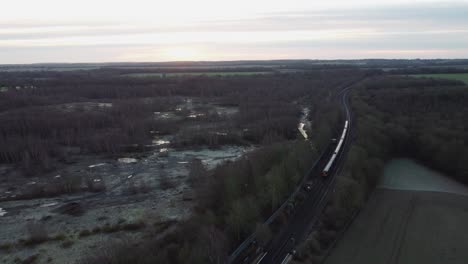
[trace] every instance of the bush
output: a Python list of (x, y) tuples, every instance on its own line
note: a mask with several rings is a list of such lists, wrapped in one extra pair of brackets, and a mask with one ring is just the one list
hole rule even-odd
[(139, 222), (127, 223), (122, 225), (121, 229), (123, 230), (132, 231), (141, 229), (145, 227), (145, 223), (142, 221), (137, 221)]
[(91, 235), (91, 231), (87, 230), (83, 230), (79, 232), (79, 237), (86, 237), (90, 235)]
[(8, 251), (13, 248), (13, 244), (8, 242), (0, 244), (0, 250), (3, 250)]
[(59, 234), (58, 234), (52, 237), (51, 240), (58, 240), (62, 241), (66, 239), (66, 235), (62, 233), (61, 233)]
[(61, 247), (67, 249), (65, 248), (70, 248), (74, 243), (75, 242), (71, 240), (68, 240), (64, 241), (61, 245)]
[(48, 239), (48, 234), (46, 228), (44, 224), (39, 222), (28, 222), (26, 226), (29, 237), (24, 241), (25, 245), (31, 245), (38, 244), (44, 242)]
[(32, 255), (28, 257), (20, 262), (22, 264), (31, 264), (36, 263), (39, 258), (39, 254), (35, 254), (33, 255)]

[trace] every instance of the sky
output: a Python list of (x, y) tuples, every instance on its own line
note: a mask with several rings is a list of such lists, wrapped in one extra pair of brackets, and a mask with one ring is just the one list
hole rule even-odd
[(402, 1), (398, 0), (329, 0), (325, 1), (303, 0), (235, 0), (130, 0), (18, 0), (12, 1), (2, 0), (0, 22), (0, 64), (11, 64), (57, 62), (137, 62), (206, 60), (331, 59), (391, 58), (468, 58), (468, 0), (449, 1), (425, 0)]

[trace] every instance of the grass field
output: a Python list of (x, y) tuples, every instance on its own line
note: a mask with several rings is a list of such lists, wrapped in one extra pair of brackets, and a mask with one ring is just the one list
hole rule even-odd
[(468, 84), (468, 73), (457, 73), (453, 74), (421, 74), (409, 75), (412, 76), (419, 77), (438, 78), (449, 79), (460, 80)]
[[(432, 264), (448, 263), (455, 264), (467, 263), (468, 253), (466, 246), (468, 238), (468, 196), (464, 195), (442, 192), (403, 190), (394, 190), (383, 188), (377, 188), (363, 209), (334, 249), (325, 264), (413, 264), (417, 263)], [(414, 171), (417, 165), (410, 165), (406, 173), (401, 169), (408, 164), (394, 162), (387, 165), (385, 178), (393, 177), (392, 173), (405, 174), (422, 173)], [(403, 186), (408, 187), (413, 181), (398, 177), (393, 181), (392, 186)], [(434, 184), (439, 184), (438, 180), (428, 180)], [(417, 183), (415, 187), (420, 189), (421, 185)], [(424, 181), (420, 174), (417, 179)], [(383, 187), (391, 181), (387, 180)]]
[(266, 74), (270, 74), (273, 72), (267, 72), (263, 71), (261, 72), (192, 72), (170, 73), (139, 73), (125, 74), (124, 76), (141, 78), (164, 77), (168, 77), (189, 76), (203, 76), (201, 75), (210, 76), (230, 76), (251, 75)]

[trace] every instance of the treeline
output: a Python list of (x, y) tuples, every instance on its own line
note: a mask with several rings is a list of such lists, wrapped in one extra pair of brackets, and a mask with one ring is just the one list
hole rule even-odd
[(434, 74), (455, 73), (468, 73), (468, 69), (463, 67), (419, 67), (417, 68), (404, 68), (389, 70), (388, 73), (393, 74), (397, 74), (401, 75), (406, 74)]
[(383, 76), (368, 80), (359, 88), (352, 92), (352, 107), (354, 112), (356, 129), (352, 133), (354, 140), (348, 153), (343, 173), (337, 177), (336, 191), (324, 214), (322, 227), (309, 242), (302, 245), (300, 258), (318, 261), (356, 210), (362, 207), (370, 194), (377, 184), (385, 163), (391, 158), (404, 156), (416, 159), (429, 167), (445, 172), (448, 176), (468, 185), (468, 104), (468, 93), (467, 86), (457, 81), (392, 76)]
[[(361, 96), (363, 104), (371, 105), (379, 114), (379, 118), (384, 124), (382, 131), (387, 131), (388, 138), (380, 141), (384, 143), (390, 141), (389, 145), (394, 144), (393, 151), (400, 155), (408, 155), (419, 160), (428, 166), (441, 171), (463, 183), (468, 185), (468, 132), (468, 107), (466, 103), (468, 99), (467, 86), (460, 82), (447, 80), (402, 78), (386, 78), (385, 80), (376, 80), (384, 84), (378, 87), (368, 86), (366, 90), (369, 96)], [(392, 154), (392, 152), (380, 149), (378, 144), (373, 151)]]
[(112, 101), (112, 107), (104, 107), (94, 106), (90, 109), (85, 109), (89, 106), (78, 104), (71, 109), (65, 110), (58, 106), (35, 107), (11, 111), (0, 114), (0, 146), (0, 163), (15, 163), (20, 165), (28, 175), (37, 174), (52, 169), (54, 165), (53, 159), (66, 162), (69, 154), (92, 153), (103, 153), (114, 154), (122, 152), (126, 146), (137, 144), (142, 147), (150, 138), (150, 130), (163, 130), (164, 122), (155, 120), (152, 114), (155, 109), (159, 110), (164, 107), (162, 101), (141, 102), (141, 100), (127, 100), (125, 101)]
[(133, 74), (143, 74), (160, 73), (164, 74), (171, 73), (202, 73), (223, 72), (227, 73), (236, 72), (272, 72), (272, 67), (253, 66), (245, 67), (238, 67), (234, 66), (224, 67), (206, 67), (201, 66), (197, 67), (157, 67), (135, 68), (121, 68), (107, 67), (102, 70), (111, 71), (122, 75)]

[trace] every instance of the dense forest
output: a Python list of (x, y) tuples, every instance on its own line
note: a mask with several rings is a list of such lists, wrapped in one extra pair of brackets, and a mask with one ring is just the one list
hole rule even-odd
[(395, 157), (411, 157), (432, 168), (443, 172), (464, 184), (468, 184), (468, 104), (468, 86), (459, 81), (425, 78), (417, 78), (398, 76), (380, 76), (371, 78), (353, 90), (351, 101), (354, 114), (355, 128), (352, 133), (353, 142), (348, 153), (343, 173), (337, 177), (336, 190), (322, 218), (323, 225), (320, 231), (314, 235), (312, 239), (302, 245), (298, 259), (310, 261), (319, 261), (328, 248), (349, 220), (365, 202), (376, 186), (386, 161)]
[[(327, 95), (329, 87), (336, 87), (344, 80), (353, 76), (353, 71), (340, 71), (341, 78), (331, 78), (334, 72), (322, 72), (249, 76), (214, 77), (134, 78), (125, 76), (125, 71), (118, 69), (104, 69), (91, 71), (53, 72), (16, 72), (0, 73), (0, 85), (4, 90), (0, 94), (0, 143), (2, 147), (0, 151), (0, 163), (16, 164), (28, 175), (38, 175), (54, 169), (55, 165), (68, 161), (70, 155), (91, 153), (113, 155), (127, 151), (131, 145), (133, 150), (144, 150), (144, 145), (151, 141), (151, 131), (157, 131), (162, 134), (176, 133), (179, 129), (179, 122), (171, 120), (154, 119), (154, 113), (173, 110), (183, 98), (199, 98), (206, 101), (212, 100), (219, 104), (238, 107), (239, 113), (230, 122), (231, 133), (224, 137), (199, 131), (181, 131), (181, 138), (176, 139), (175, 145), (184, 146), (197, 144), (215, 146), (221, 144), (258, 144), (295, 138), (297, 133), (295, 128), (301, 109), (293, 101), (308, 96), (312, 106), (317, 99)], [(203, 118), (198, 118), (195, 122), (219, 120), (226, 118), (215, 113), (206, 112)], [(314, 108), (312, 114), (320, 111)]]
[[(143, 151), (153, 136), (152, 131), (158, 131), (159, 135), (175, 135), (171, 147), (187, 147), (201, 145), (215, 147), (225, 144), (254, 144), (258, 149), (233, 162), (227, 162), (212, 170), (207, 170), (198, 159), (191, 162), (189, 180), (196, 204), (194, 215), (185, 222), (179, 223), (175, 231), (161, 240), (150, 239), (133, 243), (111, 246), (105, 255), (96, 254), (96, 258), (82, 260), (86, 262), (101, 263), (124, 263), (129, 259), (119, 254), (124, 253), (136, 263), (193, 263), (219, 263), (244, 239), (255, 230), (260, 231), (265, 244), (274, 230), (262, 224), (286, 199), (322, 151), (328, 146), (333, 135), (340, 131), (338, 119), (342, 118), (337, 95), (342, 87), (362, 78), (365, 72), (354, 70), (330, 70), (262, 75), (216, 76), (182, 76), (166, 78), (132, 78), (123, 69), (104, 69), (92, 71), (0, 73), (0, 86), (4, 88), (0, 96), (1, 107), (0, 118), (0, 141), (5, 147), (0, 150), (0, 162), (14, 165), (26, 175), (40, 176), (58, 166), (72, 162), (75, 155), (107, 155), (114, 156), (131, 151)], [(189, 109), (174, 110), (188, 99), (205, 104), (235, 107), (238, 112), (229, 118), (202, 107), (196, 110), (204, 115), (188, 119)], [(310, 142), (299, 136), (297, 126), (304, 106), (309, 109), (308, 118), (311, 124)], [(205, 129), (185, 129), (187, 122), (190, 128), (209, 123), (210, 130), (227, 131), (221, 136), (214, 135)], [(175, 112), (176, 119), (157, 119), (154, 113)], [(199, 243), (208, 236), (212, 244)]]

